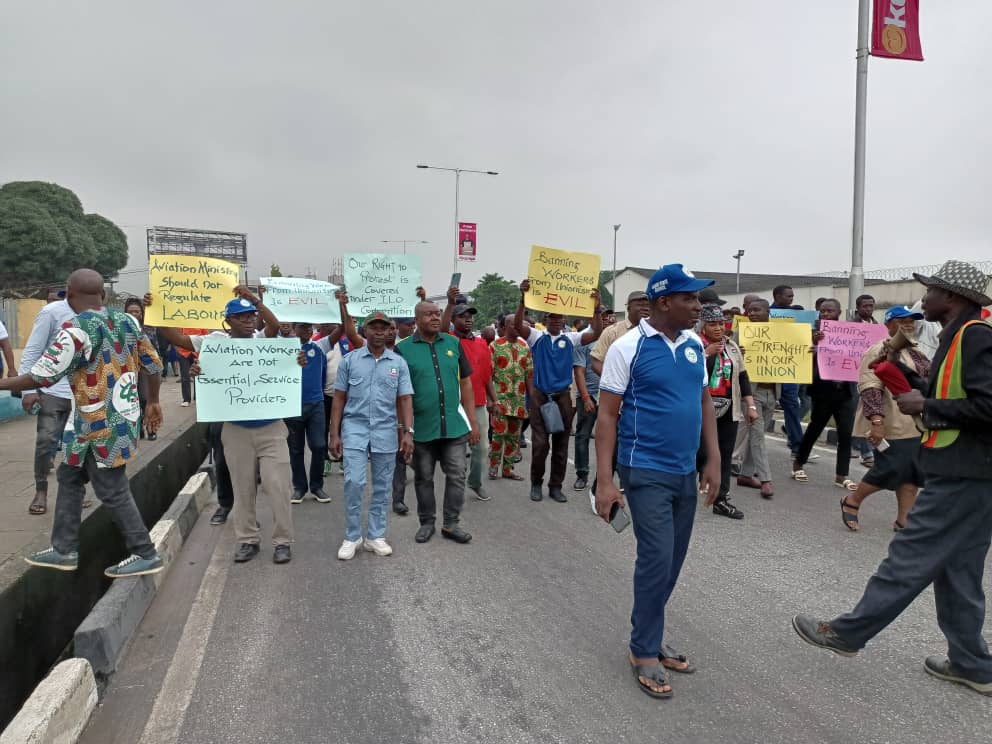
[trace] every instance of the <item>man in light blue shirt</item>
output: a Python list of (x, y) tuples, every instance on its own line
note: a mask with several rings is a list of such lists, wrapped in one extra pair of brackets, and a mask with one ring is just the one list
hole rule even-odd
[[(42, 516), (47, 510), (48, 477), (53, 465), (55, 454), (72, 410), (72, 392), (67, 378), (62, 378), (59, 382), (43, 391), (34, 391), (22, 395), (22, 406), (29, 414), (36, 403), (39, 407), (37, 421), (34, 469), (36, 492), (29, 508), (29, 513)], [(65, 299), (46, 304), (36, 318), (18, 367), (18, 374), (27, 374), (55, 339), (64, 324), (77, 316)]]
[[(380, 556), (391, 555), (392, 549), (385, 540), (387, 508), (391, 497), (393, 473), (398, 448), (408, 463), (413, 453), (413, 388), (407, 363), (401, 356), (386, 346), (386, 338), (392, 322), (384, 313), (376, 312), (365, 318), (366, 345), (346, 355), (339, 365), (335, 382), (329, 434), (329, 447), (333, 457), (343, 457), (345, 473), (346, 536), (338, 552), (338, 559), (351, 560), (360, 545)], [(362, 502), (367, 480), (367, 465), (371, 460), (372, 496), (369, 508), (366, 538), (362, 538), (361, 520)]]

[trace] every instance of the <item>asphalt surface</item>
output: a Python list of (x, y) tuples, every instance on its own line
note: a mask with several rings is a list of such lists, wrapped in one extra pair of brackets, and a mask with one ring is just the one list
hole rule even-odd
[[(673, 739), (685, 742), (983, 742), (992, 739), (992, 700), (924, 674), (923, 658), (946, 651), (928, 590), (857, 658), (843, 659), (801, 643), (789, 624), (796, 611), (829, 617), (853, 606), (890, 540), (896, 501), (891, 493), (876, 494), (862, 508), (862, 533), (850, 534), (841, 523), (831, 450), (809, 466), (810, 484), (789, 482), (787, 452), (780, 440), (769, 439), (778, 494), (769, 503), (750, 490), (735, 488), (734, 499), (747, 515), (738, 523), (700, 509), (685, 569), (669, 607), (666, 641), (690, 656), (699, 671), (691, 676), (671, 675), (675, 698), (656, 702), (639, 691), (626, 662), (634, 546), (632, 529), (618, 535), (591, 513), (587, 496), (569, 491), (570, 503), (529, 502), (526, 483), (486, 482), (492, 502), (467, 501), (462, 523), (475, 537), (466, 547), (436, 537), (426, 545), (415, 544), (416, 516), (390, 517), (388, 536), (396, 552), (386, 559), (363, 552), (347, 564), (334, 557), (344, 533), (340, 475), (330, 476), (331, 505), (307, 502), (294, 508), (297, 536), (292, 564), (275, 566), (269, 548), (249, 564), (232, 565), (230, 528), (212, 528), (201, 519), (161, 591), (84, 737), (83, 742), (239, 742), (628, 742)], [(262, 506), (263, 533), (271, 521)], [(406, 501), (415, 504), (411, 478)], [(852, 478), (864, 472), (852, 462)]]

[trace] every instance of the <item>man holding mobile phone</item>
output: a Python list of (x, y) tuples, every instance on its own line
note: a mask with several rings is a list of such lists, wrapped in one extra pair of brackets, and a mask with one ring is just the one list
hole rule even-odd
[[(698, 488), (710, 508), (718, 496), (721, 470), (716, 421), (708, 387), (704, 345), (692, 329), (700, 318), (701, 306), (697, 293), (714, 282), (696, 279), (678, 263), (661, 267), (647, 284), (650, 315), (608, 349), (601, 378), (597, 454), (598, 473), (610, 473), (614, 444), (618, 444), (617, 463), (625, 498), (610, 478), (599, 479), (596, 496), (596, 511), (605, 521), (610, 521), (614, 504), (629, 505), (637, 544), (629, 662), (640, 689), (655, 699), (672, 697), (665, 670), (688, 674), (695, 670), (685, 657), (663, 644), (666, 605), (678, 579), (691, 536)], [(706, 462), (697, 486), (696, 456), (701, 432)], [(621, 404), (625, 414), (618, 417)]]

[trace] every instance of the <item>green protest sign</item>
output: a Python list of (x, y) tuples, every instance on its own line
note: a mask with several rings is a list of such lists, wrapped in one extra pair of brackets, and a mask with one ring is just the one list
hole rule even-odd
[(197, 421), (202, 422), (277, 419), (301, 415), (301, 386), (302, 372), (297, 360), (301, 348), (299, 340), (294, 338), (234, 339), (217, 336), (203, 338), (198, 362), (203, 374), (196, 378), (197, 396)]
[(349, 253), (344, 255), (344, 278), (349, 300), (349, 313), (355, 317), (363, 317), (378, 310), (392, 317), (412, 317), (418, 300), (415, 289), (421, 284), (421, 265), (419, 257), (404, 255)]

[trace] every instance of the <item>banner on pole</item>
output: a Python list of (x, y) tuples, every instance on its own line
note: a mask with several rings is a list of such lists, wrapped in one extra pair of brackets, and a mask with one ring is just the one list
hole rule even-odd
[(154, 254), (149, 257), (149, 290), (155, 302), (145, 310), (145, 321), (148, 325), (180, 328), (192, 327), (216, 330), (221, 329), (227, 302), (234, 298), (233, 291), (240, 281), (240, 268), (237, 264), (217, 259), (192, 256)]
[(477, 223), (468, 223), (460, 222), (459, 227), (458, 250), (458, 260), (465, 261), (473, 261), (477, 260)]
[(873, 0), (873, 24), (871, 42), (871, 56), (917, 61), (923, 60), (919, 29), (919, 0)]
[(819, 327), (824, 336), (817, 347), (817, 365), (821, 379), (830, 381), (855, 382), (859, 380), (860, 363), (867, 350), (877, 343), (889, 337), (887, 326), (879, 324), (842, 322), (822, 320)]
[(590, 293), (599, 286), (600, 255), (557, 250), (534, 245), (532, 249), (527, 273), (532, 287), (525, 297), (525, 306), (538, 311), (565, 314), (580, 317), (592, 317), (595, 309)]
[(340, 323), (340, 310), (338, 301), (335, 296), (338, 287), (330, 283), (312, 279), (285, 277), (261, 277), (260, 282), (265, 288), (264, 298), (265, 304), (275, 315), (281, 323)]
[(347, 253), (344, 257), (344, 278), (349, 300), (349, 311), (352, 316), (361, 318), (378, 311), (393, 317), (414, 317), (414, 308), (419, 301), (415, 289), (421, 285), (421, 262), (418, 256), (382, 254)]
[(749, 378), (752, 382), (808, 384), (812, 382), (812, 346), (811, 329), (804, 324), (792, 322), (762, 323), (741, 322), (738, 326), (741, 346), (746, 351), (745, 362)]
[(238, 339), (208, 337), (203, 339), (198, 361), (202, 372), (196, 379), (197, 393), (196, 410), (198, 422), (204, 422), (278, 419), (301, 415), (302, 370), (297, 361), (300, 350), (300, 341), (294, 338)]

